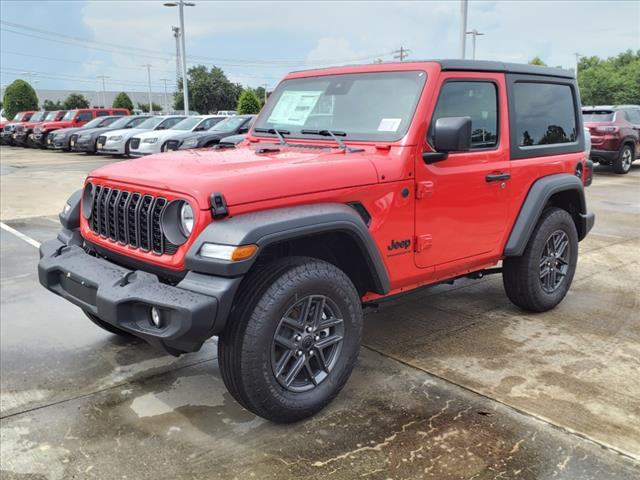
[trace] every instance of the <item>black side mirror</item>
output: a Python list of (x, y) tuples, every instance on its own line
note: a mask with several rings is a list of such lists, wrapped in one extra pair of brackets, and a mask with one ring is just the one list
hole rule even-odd
[(243, 127), (245, 128), (241, 128), (238, 132), (238, 134), (244, 134), (248, 133), (249, 129), (248, 127)]
[(433, 131), (433, 141), (436, 152), (427, 152), (423, 153), (423, 159), (429, 164), (441, 161), (447, 158), (449, 152), (464, 151), (470, 150), (471, 144), (472, 121), (470, 117), (446, 117), (437, 119)]

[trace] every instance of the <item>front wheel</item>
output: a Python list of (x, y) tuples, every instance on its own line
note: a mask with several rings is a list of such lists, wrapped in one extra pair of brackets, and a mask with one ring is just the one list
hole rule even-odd
[(253, 273), (245, 281), (225, 330), (219, 340), (219, 364), (223, 379), (229, 391), (240, 404), (257, 415), (278, 423), (290, 423), (309, 417), (324, 408), (341, 390), (349, 377), (359, 352), (362, 327), (362, 314), (360, 298), (351, 280), (336, 266), (316, 259), (301, 257), (294, 257), (276, 261)]
[(552, 309), (563, 300), (571, 284), (577, 264), (578, 246), (578, 239), (576, 227), (572, 217), (566, 210), (554, 207), (545, 210), (537, 224), (521, 257), (509, 257), (503, 261), (503, 284), (508, 297), (516, 306), (529, 311), (542, 312)]

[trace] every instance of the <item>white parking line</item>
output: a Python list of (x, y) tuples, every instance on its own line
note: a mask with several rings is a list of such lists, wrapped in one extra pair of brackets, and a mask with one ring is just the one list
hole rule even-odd
[(14, 235), (24, 241), (37, 248), (39, 248), (41, 243), (24, 234), (7, 225), (3, 222), (0, 222), (0, 227), (4, 230)]

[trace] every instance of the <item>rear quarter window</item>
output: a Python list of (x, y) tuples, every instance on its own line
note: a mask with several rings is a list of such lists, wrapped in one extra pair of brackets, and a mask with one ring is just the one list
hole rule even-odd
[(579, 104), (579, 96), (575, 80), (570, 78), (542, 77), (543, 76), (508, 74), (509, 114), (511, 157), (513, 159), (555, 155), (567, 153), (581, 152), (584, 148), (584, 137), (582, 133), (582, 113)]
[(518, 146), (525, 146), (546, 145), (575, 142), (577, 138), (577, 129), (571, 88), (567, 85), (522, 82), (515, 85), (514, 93)]

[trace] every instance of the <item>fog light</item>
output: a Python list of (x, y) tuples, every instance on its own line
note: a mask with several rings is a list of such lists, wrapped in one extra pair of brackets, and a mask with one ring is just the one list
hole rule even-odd
[(162, 321), (160, 311), (155, 307), (151, 307), (151, 321), (154, 326), (160, 329)]

